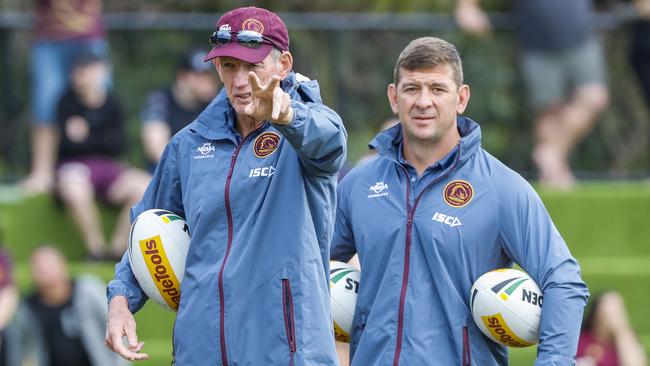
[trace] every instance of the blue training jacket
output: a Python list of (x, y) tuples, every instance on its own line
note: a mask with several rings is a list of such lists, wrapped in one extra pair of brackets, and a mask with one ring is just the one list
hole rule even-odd
[(473, 320), (469, 308), (470, 288), (477, 278), (490, 270), (512, 266), (514, 261), (527, 271), (544, 292), (539, 353), (536, 365), (573, 365), (583, 309), (588, 297), (588, 291), (580, 276), (580, 269), (554, 225), (538, 196), (526, 181), (480, 147), (481, 133), (478, 124), (465, 117), (458, 117), (458, 124), (461, 140), (455, 149), (419, 176), (402, 157), (402, 132), (400, 124), (380, 134), (370, 143), (380, 154), (347, 174), (339, 186), (337, 218), (332, 247), (332, 259), (347, 261), (358, 251), (361, 264), (361, 277), (351, 339), (351, 359), (354, 366), (393, 365), (487, 366), (508, 364), (507, 349), (483, 336)]
[[(339, 115), (322, 104), (318, 84), (292, 72), (280, 85), (291, 96), (295, 117), (287, 127), (266, 123), (243, 140), (235, 130), (235, 114), (223, 90), (198, 118), (171, 139), (143, 199), (132, 211), (132, 218), (150, 208), (166, 209), (184, 217), (189, 227), (191, 239), (173, 336), (176, 366), (232, 365), (338, 365), (333, 338), (328, 285), (329, 249), (335, 218), (337, 172), (345, 160), (347, 135)], [(134, 279), (126, 254), (116, 268), (115, 278), (108, 286), (108, 300), (119, 294), (126, 296), (132, 313), (140, 310), (147, 298)]]

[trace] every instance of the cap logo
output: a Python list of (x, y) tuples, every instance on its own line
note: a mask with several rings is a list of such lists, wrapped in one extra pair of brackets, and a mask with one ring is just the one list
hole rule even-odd
[(473, 196), (473, 188), (469, 182), (462, 180), (454, 180), (446, 185), (443, 191), (443, 196), (446, 203), (451, 206), (456, 208), (465, 206), (467, 204), (472, 200)]
[(268, 156), (274, 152), (277, 148), (279, 144), (280, 137), (277, 133), (269, 132), (265, 132), (258, 136), (253, 143), (254, 147), (254, 155), (260, 158), (264, 158)]
[(264, 30), (264, 27), (262, 23), (258, 20), (253, 18), (249, 18), (244, 21), (242, 25), (242, 30), (248, 30), (258, 32), (258, 33), (263, 34)]

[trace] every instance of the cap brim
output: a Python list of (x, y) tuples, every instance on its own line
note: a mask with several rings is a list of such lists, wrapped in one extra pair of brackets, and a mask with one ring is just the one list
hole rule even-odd
[(273, 48), (273, 46), (269, 44), (263, 44), (258, 48), (251, 48), (241, 45), (237, 42), (232, 42), (227, 45), (213, 48), (204, 59), (204, 61), (208, 61), (218, 57), (231, 57), (251, 63), (258, 63), (264, 60)]

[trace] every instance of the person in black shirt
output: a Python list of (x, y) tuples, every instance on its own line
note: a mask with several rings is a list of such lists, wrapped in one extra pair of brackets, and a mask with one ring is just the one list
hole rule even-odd
[(71, 278), (63, 254), (55, 247), (46, 245), (38, 248), (31, 254), (30, 267), (36, 291), (28, 296), (26, 301), (33, 324), (37, 331), (35, 352), (39, 353), (38, 366), (116, 366), (126, 364), (119, 357), (108, 350), (104, 345), (105, 321), (107, 314), (107, 306), (104, 292), (105, 284), (97, 278), (87, 275)]
[(182, 57), (178, 62), (173, 83), (170, 87), (157, 90), (151, 93), (141, 113), (142, 125), (142, 140), (151, 171), (154, 170), (170, 137), (192, 122), (216, 95), (218, 88), (218, 81), (212, 65), (203, 61), (207, 53), (203, 51), (193, 51)]
[[(121, 108), (115, 96), (107, 91), (105, 80), (108, 74), (108, 66), (104, 60), (91, 54), (80, 56), (73, 68), (71, 75), (71, 88), (65, 92), (58, 105), (57, 122), (60, 138), (56, 186), (57, 194), (68, 208), (84, 239), (91, 260), (100, 259), (109, 255), (113, 258), (120, 257), (126, 248), (128, 233), (130, 227), (129, 210), (141, 197), (150, 179), (149, 173), (130, 167), (116, 159), (124, 148), (125, 135)], [(95, 196), (107, 203), (123, 208), (118, 218), (112, 238), (110, 253), (105, 250), (106, 241), (102, 231)]]
[(0, 237), (0, 366), (8, 366), (12, 365), (12, 352), (16, 347), (12, 338), (8, 329), (15, 316), (19, 301), (19, 296), (18, 291), (14, 282), (12, 273), (13, 267), (9, 253), (5, 250)]

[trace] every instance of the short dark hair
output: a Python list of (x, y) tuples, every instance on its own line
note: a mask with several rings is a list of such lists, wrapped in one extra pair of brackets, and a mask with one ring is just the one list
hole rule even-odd
[(195, 72), (200, 73), (209, 72), (213, 70), (213, 66), (211, 62), (205, 62), (204, 59), (207, 55), (207, 52), (197, 49), (188, 52), (180, 56), (177, 61), (176, 68), (176, 73), (185, 72)]
[(108, 62), (105, 56), (91, 50), (86, 51), (82, 51), (76, 55), (73, 60), (72, 67), (74, 69), (80, 68), (99, 63), (107, 64)]
[(463, 84), (463, 79), (462, 62), (459, 54), (455, 46), (448, 42), (442, 39), (434, 37), (421, 37), (410, 42), (401, 52), (395, 65), (394, 72), (394, 83), (397, 84), (400, 80), (400, 70), (403, 69), (410, 71), (447, 64), (452, 67), (454, 74), (454, 80), (459, 87)]

